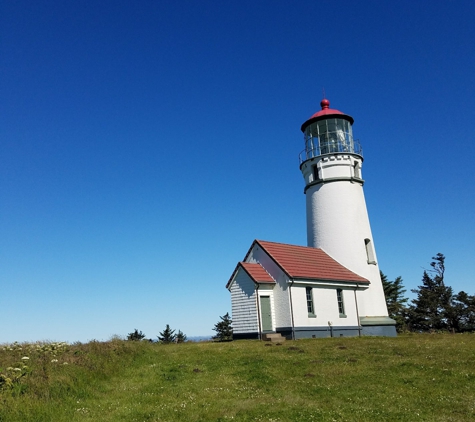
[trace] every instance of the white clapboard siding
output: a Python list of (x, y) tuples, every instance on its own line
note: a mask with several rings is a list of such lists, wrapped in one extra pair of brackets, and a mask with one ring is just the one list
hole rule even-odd
[(256, 296), (254, 283), (250, 278), (247, 273), (240, 268), (235, 276), (234, 282), (231, 287), (232, 312), (233, 330), (234, 334), (257, 332), (258, 330), (258, 321), (256, 305)]

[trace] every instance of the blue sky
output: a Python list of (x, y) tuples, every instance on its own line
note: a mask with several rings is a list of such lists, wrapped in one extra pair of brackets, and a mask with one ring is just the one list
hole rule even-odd
[(420, 284), (422, 273), (437, 252), (446, 254), (446, 282), (456, 290), (475, 294), (475, 194), (475, 3), (471, 1), (330, 2), (242, 1), (111, 1), (43, 2), (20, 0), (0, 4), (0, 308), (2, 312), (0, 342), (43, 340), (85, 341), (126, 334), (136, 328), (153, 338), (168, 324), (190, 336), (212, 334), (212, 327), (231, 307), (225, 284), (255, 238), (302, 245), (306, 244), (305, 205), (298, 155), (304, 146), (300, 125), (319, 109), (323, 87), (332, 106), (354, 117), (354, 135), (363, 144), (365, 193), (380, 268), (392, 279), (401, 275), (408, 291)]

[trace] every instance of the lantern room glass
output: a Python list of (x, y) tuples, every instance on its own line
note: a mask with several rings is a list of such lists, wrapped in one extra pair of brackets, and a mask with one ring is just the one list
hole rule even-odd
[(313, 123), (306, 128), (305, 133), (305, 145), (307, 158), (311, 158), (320, 155), (339, 152), (345, 153), (354, 153), (355, 151), (353, 138), (352, 127), (349, 121), (341, 118), (328, 118)]

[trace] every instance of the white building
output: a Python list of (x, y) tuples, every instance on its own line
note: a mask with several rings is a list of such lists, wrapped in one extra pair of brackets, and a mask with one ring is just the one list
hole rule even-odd
[(300, 155), (300, 166), (305, 182), (307, 218), (307, 247), (256, 240), (252, 244), (243, 261), (238, 264), (226, 286), (231, 293), (234, 338), (260, 338), (262, 334), (276, 332), (290, 338), (367, 335), (396, 336), (395, 320), (389, 319), (364, 197), (361, 168), (363, 160), (362, 151), (352, 132), (353, 118), (329, 107), (329, 101), (325, 99), (321, 103), (322, 110), (316, 113), (302, 125), (301, 129), (304, 134), (305, 148)]

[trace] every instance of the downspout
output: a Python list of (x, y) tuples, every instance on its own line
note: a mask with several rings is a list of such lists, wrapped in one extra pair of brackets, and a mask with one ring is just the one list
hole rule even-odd
[(258, 289), (259, 291), (259, 284), (257, 283), (255, 283), (256, 289), (256, 301), (258, 317), (258, 337), (261, 341), (262, 340), (262, 336), (261, 321), (260, 315), (259, 298)]
[(358, 287), (358, 283), (355, 288), (354, 293), (356, 309), (357, 317), (358, 329), (359, 337), (361, 337), (361, 329), (359, 317), (359, 312), (358, 308), (357, 297), (356, 292)]
[(293, 309), (293, 305), (291, 289), (294, 283), (294, 280), (292, 280), (290, 285), (289, 288), (290, 304), (291, 320), (291, 324), (292, 340), (295, 340), (294, 320)]

